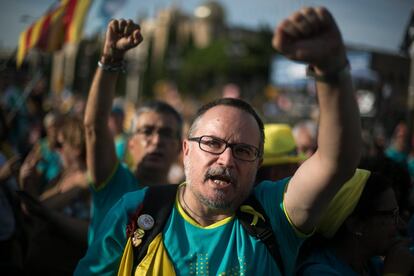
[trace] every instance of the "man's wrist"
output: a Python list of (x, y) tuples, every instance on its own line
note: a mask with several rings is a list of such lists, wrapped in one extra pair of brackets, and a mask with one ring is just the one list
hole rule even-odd
[(115, 73), (119, 72), (124, 73), (126, 72), (126, 68), (125, 63), (123, 60), (120, 63), (116, 64), (105, 64), (100, 61), (98, 61), (98, 67), (102, 69), (103, 71)]
[(107, 65), (112, 65), (110, 66), (117, 65), (123, 62), (124, 60), (123, 56), (117, 56), (106, 54), (102, 54), (102, 55), (99, 60), (100, 63)]
[(120, 51), (116, 49), (111, 47), (105, 46), (103, 53), (101, 57), (98, 62), (98, 67), (100, 67), (103, 71), (110, 72), (120, 72), (125, 73), (126, 69), (124, 60), (124, 56), (125, 52), (124, 51)]
[(334, 70), (327, 72), (322, 72), (318, 70), (314, 70), (316, 69), (311, 65), (308, 66), (306, 71), (306, 75), (313, 78), (314, 80), (318, 82), (322, 82), (332, 84), (341, 82), (344, 78), (346, 78), (351, 75), (350, 74), (350, 66), (348, 61), (346, 61), (346, 63), (338, 68)]

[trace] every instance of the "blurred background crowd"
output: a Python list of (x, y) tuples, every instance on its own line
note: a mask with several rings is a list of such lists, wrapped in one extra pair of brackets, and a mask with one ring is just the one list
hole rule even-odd
[[(21, 35), (17, 50), (0, 49), (0, 261), (11, 266), (34, 270), (54, 264), (56, 269), (64, 273), (72, 270), (86, 248), (85, 235), (90, 215), (90, 198), (86, 165), (83, 117), (88, 92), (102, 47), (102, 33), (98, 31), (87, 37), (81, 37), (82, 25), (87, 22), (89, 9), (96, 9), (105, 23), (127, 4), (128, 0), (103, 0), (95, 2), (85, 0), (71, 19), (78, 29), (77, 37), (60, 40), (63, 35), (48, 16), (56, 11), (67, 12), (60, 6), (64, 1), (50, 2), (51, 6), (40, 18), (22, 18), (28, 22)], [(113, 134), (118, 159), (128, 164), (127, 140), (129, 136), (130, 122), (136, 108), (146, 100), (155, 99), (165, 101), (177, 109), (187, 123), (201, 104), (218, 97), (239, 97), (252, 104), (267, 124), (282, 123), (284, 127), (268, 130), (269, 143), (276, 143), (273, 149), (296, 148), (295, 156), (268, 164), (284, 166), (279, 172), (263, 171), (261, 177), (281, 178), (291, 174), (299, 163), (315, 151), (317, 144), (317, 124), (318, 111), (313, 83), (306, 78), (304, 66), (287, 60), (273, 51), (270, 44), (273, 29), (266, 25), (255, 28), (228, 24), (228, 1), (199, 1), (192, 12), (181, 8), (180, 1), (153, 8), (150, 15), (135, 10), (145, 40), (141, 46), (129, 51), (126, 57), (126, 72), (120, 78), (108, 125)], [(409, 225), (414, 206), (412, 187), (414, 176), (414, 67), (413, 63), (414, 25), (413, 5), (400, 28), (399, 48), (393, 51), (352, 44), (348, 44), (348, 56), (361, 115), (364, 143), (364, 156), (361, 167), (383, 172), (392, 179), (400, 208), (401, 218)], [(179, 158), (169, 174), (171, 184), (184, 180), (182, 164)], [(21, 194), (17, 200), (15, 191), (23, 188), (31, 197)], [(54, 258), (65, 259), (65, 263), (53, 262)], [(56, 247), (65, 249), (56, 256)], [(298, 1), (297, 6), (310, 3)], [(21, 208), (20, 201), (25, 201), (25, 207)], [(414, 232), (414, 224), (407, 230)], [(6, 0), (1, 3), (7, 8)]]

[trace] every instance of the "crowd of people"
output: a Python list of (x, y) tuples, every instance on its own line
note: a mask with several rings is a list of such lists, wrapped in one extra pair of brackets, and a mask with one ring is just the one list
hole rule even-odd
[(414, 275), (413, 237), (414, 231), (412, 184), (413, 179), (411, 155), (404, 150), (407, 126), (399, 124), (391, 143), (387, 146), (378, 144), (362, 130), (345, 48), (340, 31), (330, 12), (322, 7), (307, 7), (295, 12), (276, 27), (272, 42), (273, 48), (290, 59), (308, 64), (308, 75), (315, 80), (320, 113), (319, 122), (303, 121), (294, 126), (273, 123), (265, 124), (250, 104), (236, 97), (219, 98), (201, 106), (186, 132), (184, 119), (175, 108), (166, 102), (155, 100), (142, 104), (135, 110), (126, 130), (125, 108), (114, 101), (117, 80), (125, 65), (123, 59), (126, 52), (138, 46), (143, 39), (139, 25), (130, 20), (113, 20), (108, 24), (102, 53), (86, 102), (81, 99), (70, 108), (63, 103), (44, 113), (45, 86), (42, 80), (33, 87), (34, 92), (25, 98), (15, 96), (23, 93), (24, 80), (3, 84), (0, 118), (0, 267), (3, 275), (177, 275)]

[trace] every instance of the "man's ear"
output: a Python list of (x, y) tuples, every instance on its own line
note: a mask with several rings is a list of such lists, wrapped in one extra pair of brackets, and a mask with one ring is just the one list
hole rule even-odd
[(184, 156), (188, 155), (189, 149), (189, 144), (188, 140), (184, 139), (182, 142), (182, 146), (183, 154)]

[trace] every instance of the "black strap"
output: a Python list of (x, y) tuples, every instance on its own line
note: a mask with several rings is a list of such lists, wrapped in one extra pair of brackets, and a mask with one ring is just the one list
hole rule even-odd
[(178, 185), (166, 185), (149, 187), (144, 199), (142, 207), (141, 214), (147, 214), (151, 215), (154, 219), (154, 227), (146, 232), (139, 247), (133, 247), (134, 257), (134, 263), (135, 265), (139, 264), (147, 253), (148, 247), (152, 240), (161, 232), (164, 227), (167, 220), (173, 208), (177, 191)]
[(252, 236), (262, 241), (266, 246), (269, 252), (277, 264), (280, 271), (281, 275), (284, 275), (284, 264), (280, 252), (277, 240), (273, 231), (270, 224), (270, 221), (265, 212), (262, 206), (253, 194), (249, 194), (251, 195), (244, 201), (242, 205), (248, 205), (252, 207), (256, 212), (260, 213), (265, 218), (264, 222), (260, 217), (255, 226), (251, 225), (254, 216), (250, 213), (242, 212), (239, 207), (236, 215), (246, 231)]
[[(178, 185), (165, 185), (159, 186), (149, 187), (142, 204), (137, 208), (142, 208), (139, 214), (150, 214), (154, 219), (154, 227), (146, 232), (139, 247), (133, 247), (134, 257), (134, 267), (140, 263), (147, 253), (148, 247), (151, 242), (163, 229), (173, 208), (176, 196)], [(249, 205), (257, 212), (263, 215), (265, 222), (260, 218), (255, 226), (251, 225), (253, 215), (242, 211), (239, 209), (235, 214), (248, 234), (262, 241), (265, 245), (277, 264), (282, 275), (284, 275), (284, 266), (277, 241), (270, 225), (270, 222), (265, 212), (260, 203), (252, 193), (243, 203), (242, 205)]]

